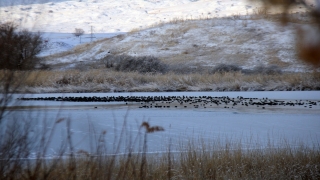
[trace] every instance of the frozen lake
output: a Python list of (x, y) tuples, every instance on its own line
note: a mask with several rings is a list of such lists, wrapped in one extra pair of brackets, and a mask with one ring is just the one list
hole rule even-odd
[[(108, 96), (221, 96), (235, 97), (240, 96), (248, 98), (265, 98), (291, 101), (300, 100), (307, 101), (311, 100), (319, 103), (311, 108), (303, 107), (268, 107), (264, 109), (255, 107), (239, 107), (225, 108), (221, 107), (207, 108), (154, 108), (139, 108), (139, 104), (128, 104), (116, 102), (70, 102), (48, 101), (21, 101), (14, 99), (10, 105), (10, 111), (6, 114), (5, 119), (32, 120), (34, 132), (43, 128), (44, 122), (48, 122), (45, 128), (50, 131), (55, 124), (55, 133), (47, 155), (54, 155), (66, 134), (66, 121), (70, 118), (70, 127), (73, 137), (72, 141), (76, 150), (94, 151), (96, 146), (92, 140), (105, 131), (105, 141), (107, 145), (107, 153), (125, 153), (128, 145), (138, 151), (144, 131), (139, 127), (143, 121), (149, 122), (151, 126), (161, 126), (166, 130), (148, 134), (148, 152), (162, 152), (167, 150), (169, 142), (173, 143), (170, 150), (176, 151), (180, 150), (181, 143), (186, 143), (191, 140), (197, 140), (201, 139), (208, 144), (218, 141), (216, 140), (240, 143), (247, 148), (257, 148), (266, 147), (268, 143), (281, 146), (285, 140), (292, 146), (298, 146), (302, 141), (305, 145), (314, 146), (319, 146), (320, 134), (320, 91), (310, 91), (300, 92), (294, 91), (292, 92), (179, 92), (157, 93), (96, 93), (74, 94), (43, 94), (23, 95), (23, 97), (45, 97), (74, 96), (78, 97), (89, 96), (95, 96), (99, 97)], [(123, 145), (118, 151), (113, 150), (121, 136), (123, 140), (119, 143)], [(53, 123), (58, 119), (66, 119), (58, 124)], [(135, 141), (136, 136), (140, 136), (140, 141)], [(16, 99), (22, 95), (15, 95)]]

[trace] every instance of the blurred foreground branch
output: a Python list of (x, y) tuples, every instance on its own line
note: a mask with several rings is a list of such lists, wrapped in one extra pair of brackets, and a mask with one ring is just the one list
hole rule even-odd
[(261, 2), (266, 10), (270, 10), (274, 8), (281, 8), (282, 17), (281, 19), (282, 25), (287, 25), (289, 22), (290, 11), (298, 5), (303, 6), (306, 10), (307, 15), (311, 17), (311, 23), (307, 25), (302, 25), (300, 24), (295, 26), (297, 31), (296, 36), (297, 36), (296, 41), (297, 53), (300, 59), (307, 63), (312, 65), (315, 69), (320, 67), (320, 0), (247, 0), (250, 2), (257, 2), (257, 1)]

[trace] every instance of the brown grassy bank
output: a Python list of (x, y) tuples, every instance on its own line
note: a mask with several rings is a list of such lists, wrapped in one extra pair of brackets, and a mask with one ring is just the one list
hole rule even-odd
[[(43, 70), (26, 72), (24, 71), (18, 71), (14, 72), (16, 78), (21, 80), (19, 82), (20, 87), (17, 92), (41, 93), (62, 92), (132, 92), (134, 91), (138, 92), (147, 91), (151, 92), (174, 91), (256, 91), (311, 90), (320, 90), (320, 73), (292, 73), (270, 74), (244, 74), (240, 72), (226, 72), (210, 74), (211, 73), (203, 73), (177, 74), (173, 73), (159, 74), (143, 74), (135, 72), (122, 72), (105, 69), (94, 69), (92, 70), (82, 71), (78, 70), (54, 71)], [(4, 71), (0, 71), (0, 75), (2, 80), (8, 72)]]
[[(217, 151), (209, 152), (210, 148), (200, 151), (192, 144), (186, 152), (174, 154), (168, 153), (164, 155), (154, 155), (148, 156), (145, 168), (141, 170), (142, 161), (138, 154), (131, 157), (125, 156), (120, 157), (112, 172), (105, 172), (100, 169), (110, 169), (107, 156), (100, 160), (93, 158), (85, 158), (77, 160), (78, 169), (74, 170), (78, 179), (85, 179), (95, 177), (104, 179), (110, 173), (111, 179), (202, 179), (316, 179), (320, 178), (319, 167), (320, 156), (319, 151), (310, 149), (293, 149), (289, 148), (283, 149), (277, 149), (243, 150), (239, 147), (226, 147), (226, 149), (221, 149)], [(68, 166), (68, 162), (62, 162), (55, 172), (59, 179), (67, 179), (65, 175), (74, 172), (67, 171), (61, 174)], [(99, 167), (91, 172), (87, 170), (95, 167)], [(141, 172), (145, 177), (141, 177)]]

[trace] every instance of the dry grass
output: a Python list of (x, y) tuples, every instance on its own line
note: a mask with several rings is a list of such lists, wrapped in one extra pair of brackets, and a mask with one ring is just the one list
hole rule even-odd
[(271, 50), (267, 52), (267, 53), (270, 58), (270, 60), (268, 62), (269, 65), (275, 65), (282, 68), (285, 68), (291, 65), (291, 63), (282, 61), (278, 56), (278, 51), (274, 50)]
[(130, 30), (129, 33), (129, 34), (133, 34), (138, 32), (142, 30), (139, 28), (134, 28)]
[[(211, 74), (205, 73), (199, 73), (177, 74), (173, 73), (159, 74), (150, 74), (146, 75), (135, 72), (121, 72), (103, 69), (95, 69), (85, 71), (76, 70), (58, 71), (47, 71), (15, 72), (16, 77), (24, 76), (25, 80), (21, 84), (21, 88), (17, 92), (32, 92), (36, 93), (43, 92), (98, 92), (125, 91), (129, 92), (134, 91), (178, 91), (182, 90), (189, 91), (232, 91), (265, 90), (320, 90), (320, 73), (293, 73), (271, 74), (244, 74), (240, 72), (224, 72)], [(4, 71), (0, 71), (0, 78), (5, 76)]]
[(179, 44), (179, 38), (183, 37), (189, 30), (198, 28), (196, 27), (198, 26), (194, 23), (190, 22), (184, 22), (186, 23), (181, 23), (181, 25), (177, 28), (167, 29), (164, 33), (157, 36), (156, 35), (157, 40), (154, 41), (159, 43), (158, 44), (158, 45), (165, 48), (166, 47), (173, 47)]
[(279, 60), (281, 59), (279, 58), (275, 56), (276, 57), (274, 57), (267, 63), (270, 65), (275, 65), (282, 68), (288, 67), (290, 64), (290, 63)]
[(116, 55), (126, 53), (133, 47), (137, 44), (134, 43), (132, 42), (128, 42), (124, 45), (119, 46), (112, 48), (111, 47), (110, 53), (114, 55)]
[[(184, 64), (192, 62), (195, 58), (193, 54), (190, 54), (191, 51), (189, 50), (185, 50), (183, 51), (179, 54), (174, 54), (169, 58), (162, 58), (162, 61), (165, 63), (170, 65), (171, 64)], [(163, 50), (165, 50), (164, 48)]]
[(253, 16), (250, 17), (255, 19), (256, 17), (257, 19), (262, 18), (268, 18), (271, 13), (267, 11), (269, 10), (268, 9), (262, 7), (254, 9), (253, 10)]
[[(242, 150), (241, 146), (227, 145), (223, 148), (219, 147), (212, 147), (201, 149), (195, 147), (196, 144), (191, 144), (183, 152), (177, 155), (173, 154), (163, 155), (158, 158), (156, 155), (147, 157), (148, 167), (144, 169), (147, 179), (168, 179), (168, 176), (174, 179), (289, 179), (293, 178), (306, 179), (319, 178), (319, 159), (320, 161), (319, 151), (303, 147), (297, 148), (273, 148), (250, 150)], [(109, 166), (108, 157), (102, 157), (102, 160), (91, 158), (76, 159), (77, 169), (73, 170), (77, 173), (77, 179), (87, 179), (106, 178), (111, 173), (111, 179), (117, 179), (122, 176), (122, 179), (140, 179), (141, 170), (139, 168), (141, 165), (141, 157), (137, 156), (129, 157), (125, 156), (119, 158), (119, 164), (115, 165), (113, 172), (106, 172), (102, 169), (108, 169)], [(67, 179), (70, 173), (69, 162), (62, 162), (55, 170), (49, 179)], [(171, 165), (170, 171), (171, 175), (168, 175), (168, 168), (169, 162), (168, 155), (174, 160)], [(123, 172), (124, 168), (127, 171)], [(217, 151), (212, 151), (214, 149)]]

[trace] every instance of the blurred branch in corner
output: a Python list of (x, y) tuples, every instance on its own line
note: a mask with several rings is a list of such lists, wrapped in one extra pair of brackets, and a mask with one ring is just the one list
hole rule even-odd
[(292, 20), (292, 18), (297, 18), (300, 16), (290, 16), (291, 13), (294, 13), (293, 9), (298, 7), (299, 8), (306, 8), (305, 13), (301, 13), (302, 16), (310, 17), (310, 23), (300, 24), (295, 24), (297, 32), (296, 45), (297, 49), (297, 53), (300, 59), (307, 63), (313, 65), (315, 72), (317, 68), (320, 68), (320, 0), (246, 0), (249, 2), (261, 2), (266, 11), (270, 11), (275, 8), (280, 9), (282, 15), (281, 20), (282, 25), (288, 25)]

